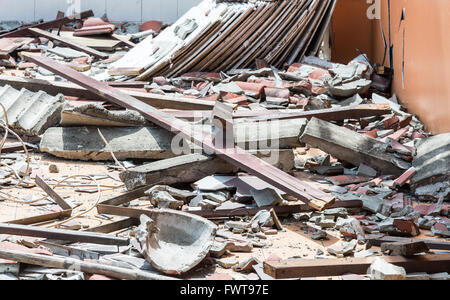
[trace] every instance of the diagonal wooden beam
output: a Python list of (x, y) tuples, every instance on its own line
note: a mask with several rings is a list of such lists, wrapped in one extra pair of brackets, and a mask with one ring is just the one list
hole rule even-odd
[(239, 147), (229, 148), (222, 147), (214, 145), (212, 134), (193, 132), (191, 125), (138, 100), (129, 95), (123, 93), (119, 90), (89, 77), (44, 56), (27, 56), (28, 60), (89, 90), (96, 93), (101, 97), (120, 106), (139, 112), (149, 121), (183, 138), (191, 141), (202, 148), (207, 153), (214, 154), (227, 161), (254, 175), (294, 197), (307, 203), (312, 207), (319, 210), (325, 209), (331, 206), (334, 202), (334, 198), (327, 194), (307, 184), (248, 153)]
[(51, 29), (56, 28), (60, 26), (74, 21), (75, 20), (79, 20), (94, 16), (93, 10), (88, 10), (75, 15), (70, 16), (59, 19), (57, 19), (50, 21), (24, 27), (22, 27), (0, 35), (0, 38), (9, 37), (21, 37), (29, 35), (28, 29), (33, 28), (37, 28), (46, 30), (47, 29)]
[(69, 47), (83, 52), (96, 57), (103, 59), (105, 59), (109, 57), (109, 55), (105, 53), (99, 51), (86, 46), (81, 45), (74, 42), (68, 39), (38, 28), (30, 28), (29, 31), (35, 35), (47, 38), (54, 41), (57, 41), (62, 44)]

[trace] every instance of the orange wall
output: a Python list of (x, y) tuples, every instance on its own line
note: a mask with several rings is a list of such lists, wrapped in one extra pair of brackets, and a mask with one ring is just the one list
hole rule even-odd
[[(428, 130), (436, 134), (450, 131), (450, 0), (391, 0), (391, 38), (394, 49), (393, 54), (394, 77), (393, 91), (410, 112), (417, 114), (425, 124)], [(355, 48), (358, 48), (368, 54), (372, 62), (381, 63), (383, 59), (384, 47), (380, 27), (378, 20), (368, 20), (366, 13), (368, 6), (365, 0), (339, 0), (332, 24), (333, 28), (334, 60), (342, 63), (346, 63), (357, 55)], [(382, 0), (381, 7), (381, 18), (387, 41), (388, 39), (388, 0)], [(405, 20), (400, 22), (403, 7), (405, 11)], [(404, 48), (404, 80), (402, 79), (403, 61), (403, 46)], [(389, 66), (389, 56), (387, 55), (385, 65)], [(403, 42), (403, 33), (405, 37)]]

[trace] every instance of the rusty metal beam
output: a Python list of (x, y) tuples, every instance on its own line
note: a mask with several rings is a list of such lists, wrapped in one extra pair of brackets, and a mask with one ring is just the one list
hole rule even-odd
[(22, 27), (6, 33), (0, 35), (0, 38), (11, 37), (21, 37), (29, 35), (30, 33), (28, 29), (37, 28), (45, 30), (50, 29), (57, 28), (62, 25), (72, 22), (75, 20), (79, 20), (94, 16), (93, 10), (88, 10), (75, 15), (70, 16), (50, 21), (28, 26)]
[(312, 207), (318, 210), (322, 210), (331, 206), (334, 202), (334, 198), (320, 190), (313, 187), (284, 172), (256, 157), (248, 153), (239, 147), (230, 148), (220, 147), (214, 144), (212, 134), (199, 134), (193, 131), (189, 124), (160, 111), (155, 108), (136, 99), (129, 95), (123, 93), (119, 90), (89, 77), (44, 56), (29, 56), (28, 54), (27, 59), (46, 69), (71, 81), (91, 91), (96, 93), (103, 98), (120, 106), (139, 112), (149, 121), (200, 146), (207, 153), (212, 153), (269, 183), (292, 196), (307, 203)]

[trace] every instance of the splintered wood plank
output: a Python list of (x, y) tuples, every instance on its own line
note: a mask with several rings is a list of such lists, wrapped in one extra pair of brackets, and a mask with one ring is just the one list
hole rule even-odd
[(51, 198), (64, 210), (69, 210), (73, 209), (72, 205), (67, 202), (49, 186), (41, 177), (37, 175), (35, 181), (38, 186), (44, 190), (47, 194)]
[[(338, 276), (348, 274), (366, 274), (368, 269), (375, 259), (375, 257), (369, 258), (330, 259), (305, 259), (278, 261), (270, 261), (264, 263), (264, 272), (277, 279), (313, 277)], [(387, 262), (405, 268), (407, 273), (422, 272), (432, 273), (447, 272), (450, 270), (450, 254), (445, 254), (441, 255), (420, 255), (409, 258), (398, 256), (389, 256), (381, 257)]]
[(45, 228), (33, 226), (0, 223), (0, 234), (5, 234), (21, 236), (25, 236), (58, 240), (87, 243), (107, 245), (112, 245), (127, 246), (129, 242), (128, 238), (118, 237), (111, 235), (96, 233), (67, 230)]
[(28, 30), (39, 36), (41, 36), (47, 38), (51, 40), (60, 42), (60, 43), (69, 47), (86, 53), (93, 56), (104, 59), (108, 58), (110, 56), (107, 54), (88, 47), (75, 43), (72, 41), (66, 38), (57, 35), (38, 28), (31, 28)]
[(331, 206), (335, 200), (332, 196), (303, 182), (254, 156), (237, 146), (230, 148), (223, 147), (215, 145), (213, 136), (211, 134), (194, 132), (191, 125), (140, 101), (104, 83), (95, 80), (83, 74), (77, 72), (47, 57), (27, 56), (29, 60), (91, 91), (96, 93), (105, 99), (120, 106), (139, 112), (149, 121), (183, 138), (191, 141), (201, 148), (207, 153), (212, 153), (238, 167), (276, 187), (288, 194), (307, 203), (312, 207), (318, 210), (323, 210)]

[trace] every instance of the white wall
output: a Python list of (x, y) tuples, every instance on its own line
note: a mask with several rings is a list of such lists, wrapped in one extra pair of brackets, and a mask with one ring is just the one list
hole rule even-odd
[(90, 9), (94, 11), (95, 15), (101, 17), (105, 12), (111, 21), (123, 22), (121, 21), (142, 22), (150, 20), (160, 20), (166, 23), (173, 23), (189, 9), (202, 1), (200, 0), (0, 0), (0, 21), (19, 21), (30, 22), (42, 19), (49, 20), (55, 19), (58, 10), (65, 12), (70, 11), (70, 7), (79, 7), (82, 11)]

